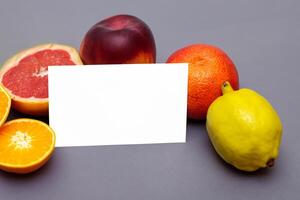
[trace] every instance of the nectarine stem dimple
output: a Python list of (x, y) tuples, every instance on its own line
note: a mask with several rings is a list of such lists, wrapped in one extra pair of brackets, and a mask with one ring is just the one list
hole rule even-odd
[(233, 88), (232, 88), (230, 83), (227, 81), (223, 83), (221, 89), (222, 89), (222, 93), (225, 94), (233, 91)]

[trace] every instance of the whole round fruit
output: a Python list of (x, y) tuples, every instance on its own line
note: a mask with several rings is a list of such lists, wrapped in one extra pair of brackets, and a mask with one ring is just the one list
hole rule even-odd
[(269, 102), (263, 97), (254, 91), (249, 89), (242, 89), (234, 91), (228, 81), (222, 85), (223, 95), (215, 100), (208, 109), (206, 125), (210, 140), (218, 154), (228, 163), (241, 170), (248, 171), (254, 171), (260, 168), (270, 167), (274, 165), (275, 160), (278, 156), (282, 132), (282, 125), (279, 116)]
[(239, 89), (239, 80), (238, 73), (233, 62), (225, 52), (218, 48), (210, 45), (204, 44), (194, 44), (180, 49), (175, 52), (168, 58), (167, 63), (189, 63), (188, 92), (188, 117), (191, 119), (201, 120), (205, 119), (208, 108), (213, 101), (222, 94), (220, 86), (223, 82), (228, 81), (231, 83), (234, 89)]
[(76, 49), (69, 46), (58, 44), (43, 44), (21, 51), (6, 61), (0, 70), (0, 81), (12, 98), (12, 106), (14, 109), (26, 114), (35, 115), (48, 115), (48, 66), (69, 65), (80, 65), (82, 62)]
[(156, 60), (156, 48), (153, 34), (147, 24), (137, 17), (129, 15), (116, 15), (101, 21), (92, 26), (85, 36), (81, 43), (80, 52), (80, 56), (85, 64), (114, 64), (147, 63), (154, 63)]

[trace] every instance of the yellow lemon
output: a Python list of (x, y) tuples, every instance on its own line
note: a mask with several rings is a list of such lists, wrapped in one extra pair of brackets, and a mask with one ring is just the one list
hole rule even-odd
[(222, 91), (223, 95), (216, 99), (209, 107), (207, 115), (206, 127), (211, 141), (217, 153), (228, 163), (241, 170), (248, 171), (254, 171), (258, 169), (273, 166), (275, 160), (278, 156), (282, 132), (282, 125), (278, 115), (270, 103), (266, 99), (256, 92), (246, 88), (234, 91), (228, 81), (222, 85)]

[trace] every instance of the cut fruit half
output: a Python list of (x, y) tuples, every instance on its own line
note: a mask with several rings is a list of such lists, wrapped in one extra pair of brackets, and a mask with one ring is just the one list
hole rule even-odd
[(1, 84), (0, 85), (0, 128), (4, 122), (5, 123), (6, 120), (8, 116), (10, 110), (11, 104), (11, 99), (10, 95), (9, 95)]
[(23, 113), (33, 115), (48, 115), (48, 66), (73, 65), (82, 65), (82, 62), (76, 49), (69, 46), (58, 44), (44, 44), (27, 49), (20, 52), (9, 59), (5, 62), (0, 70), (0, 81), (9, 93), (12, 99), (12, 107), (17, 110)]
[(9, 172), (23, 174), (29, 173), (34, 171), (38, 169), (42, 166), (48, 161), (52, 154), (54, 150), (55, 146), (55, 134), (51, 128), (46, 124), (42, 122), (37, 120), (27, 119), (21, 119), (13, 120), (4, 124), (0, 129), (0, 169)]

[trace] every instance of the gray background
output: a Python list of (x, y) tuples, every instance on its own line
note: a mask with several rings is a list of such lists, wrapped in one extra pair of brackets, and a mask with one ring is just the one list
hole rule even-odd
[[(144, 20), (151, 28), (155, 36), (157, 47), (158, 62), (164, 62), (173, 51), (190, 43), (208, 43), (216, 45), (225, 50), (234, 61), (239, 71), (241, 87), (250, 87), (258, 91), (270, 100), (280, 115), (284, 126), (284, 130), (280, 156), (274, 168), (251, 173), (241, 172), (224, 163), (215, 153), (208, 139), (203, 122), (188, 122), (186, 144), (169, 144), (67, 148), (57, 148), (54, 156), (47, 165), (35, 173), (23, 176), (18, 176), (0, 172), (0, 199), (29, 199), (34, 200), (45, 199), (99, 199), (112, 200), (116, 199), (145, 200), (163, 199), (168, 200), (229, 199), (233, 200), (252, 199), (299, 199), (300, 175), (300, 158), (299, 107), (300, 97), (299, 93), (300, 23), (300, 3), (296, 0), (248, 0), (163, 1), (159, 0), (145, 1), (132, 0), (128, 1), (97, 0), (73, 1), (62, 0), (40, 1), (5, 1), (1, 0), (0, 9), (0, 63), (21, 49), (40, 43), (53, 42), (70, 44), (78, 48), (84, 33), (95, 23), (105, 17), (121, 13), (133, 14)], [(25, 116), (14, 112), (9, 118)]]

